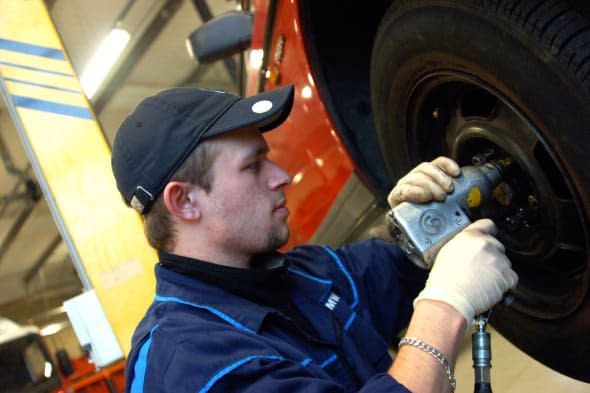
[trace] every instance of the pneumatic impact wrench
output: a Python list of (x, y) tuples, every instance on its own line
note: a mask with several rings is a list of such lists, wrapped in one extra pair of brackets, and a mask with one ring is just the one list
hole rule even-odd
[(443, 202), (434, 201), (422, 204), (406, 202), (402, 202), (387, 213), (389, 228), (396, 242), (413, 262), (428, 269), (432, 266), (439, 250), (460, 231), (471, 223), (470, 216), (489, 199), (494, 189), (500, 182), (502, 177), (501, 168), (498, 164), (489, 162), (481, 165), (465, 166), (461, 167), (461, 174), (453, 179), (453, 190)]
[[(413, 262), (428, 269), (432, 267), (439, 250), (452, 238), (464, 228), (470, 224), (473, 213), (491, 197), (493, 190), (501, 183), (503, 166), (497, 162), (485, 162), (479, 165), (465, 166), (461, 168), (461, 174), (453, 179), (454, 189), (443, 202), (434, 201), (429, 203), (421, 204), (402, 202), (387, 213), (389, 228), (396, 242)], [(472, 353), (475, 376), (475, 393), (491, 393), (490, 371), (491, 365), (491, 348), (490, 335), (486, 330), (488, 315), (477, 315), (475, 319), (476, 331), (472, 336)]]

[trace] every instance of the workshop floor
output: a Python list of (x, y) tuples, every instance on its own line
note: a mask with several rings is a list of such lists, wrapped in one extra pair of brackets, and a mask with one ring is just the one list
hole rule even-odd
[[(548, 368), (531, 358), (515, 347), (493, 329), (489, 328), (491, 334), (492, 350), (492, 360), (491, 379), (493, 393), (551, 393), (555, 392), (580, 393), (590, 393), (590, 385), (567, 377)], [(471, 351), (471, 331), (465, 337), (462, 349), (457, 362), (455, 373), (457, 384), (456, 393), (473, 393), (473, 373)]]

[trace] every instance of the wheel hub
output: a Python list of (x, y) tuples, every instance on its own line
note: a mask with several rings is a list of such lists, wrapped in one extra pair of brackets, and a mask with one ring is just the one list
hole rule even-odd
[(506, 246), (508, 255), (520, 277), (513, 306), (528, 315), (545, 319), (559, 318), (575, 311), (588, 287), (587, 246), (584, 235), (584, 227), (579, 203), (566, 171), (561, 168), (559, 161), (540, 132), (526, 116), (502, 94), (485, 83), (472, 77), (455, 73), (447, 73), (428, 76), (417, 83), (412, 91), (408, 115), (410, 150), (423, 161), (441, 155), (452, 156), (461, 166), (476, 164), (488, 160), (504, 163), (503, 182), (495, 190), (492, 200), (481, 209), (478, 216), (492, 218), (498, 227), (498, 237)]

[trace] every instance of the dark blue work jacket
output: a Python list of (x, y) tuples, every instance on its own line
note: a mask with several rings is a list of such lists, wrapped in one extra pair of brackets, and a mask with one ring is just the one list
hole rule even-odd
[(288, 266), (285, 288), (290, 299), (312, 328), (303, 329), (275, 308), (258, 304), (220, 288), (156, 265), (157, 284), (155, 300), (136, 330), (127, 363), (127, 392), (203, 393), (208, 392), (307, 392), (409, 392), (386, 373), (392, 362), (388, 349), (395, 336), (407, 325), (412, 312), (412, 301), (424, 284), (426, 273), (409, 262), (397, 247), (375, 240), (369, 240), (334, 250), (323, 246), (304, 246), (295, 248), (285, 254)]

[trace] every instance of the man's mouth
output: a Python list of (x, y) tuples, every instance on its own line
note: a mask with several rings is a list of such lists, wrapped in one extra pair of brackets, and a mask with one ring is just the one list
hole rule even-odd
[(274, 212), (279, 214), (282, 215), (288, 216), (289, 212), (288, 208), (286, 206), (286, 199), (282, 199), (279, 203), (275, 205)]

